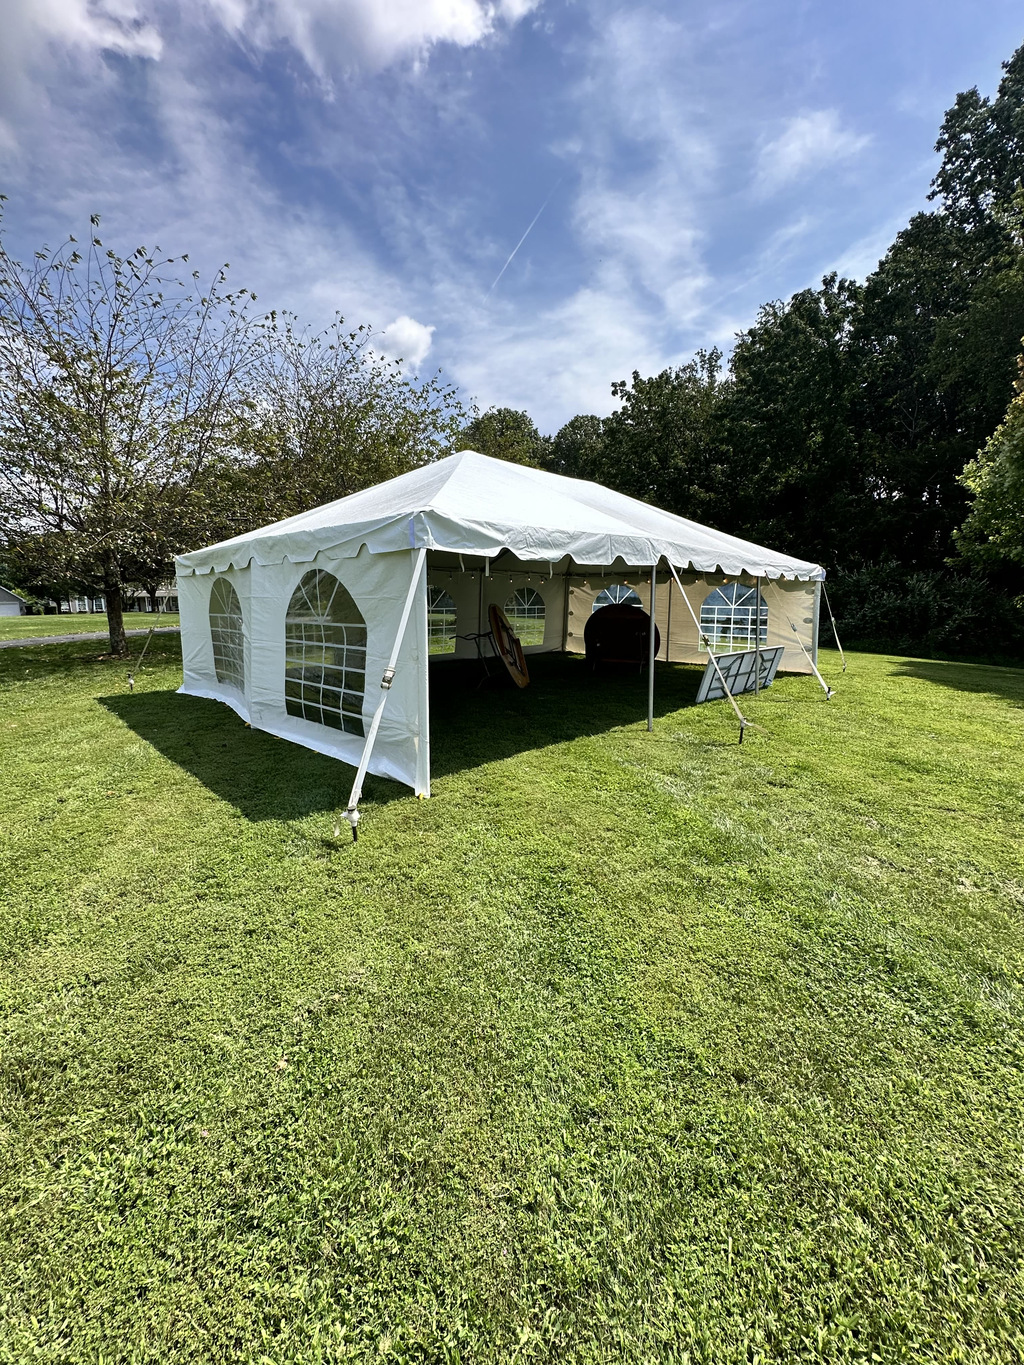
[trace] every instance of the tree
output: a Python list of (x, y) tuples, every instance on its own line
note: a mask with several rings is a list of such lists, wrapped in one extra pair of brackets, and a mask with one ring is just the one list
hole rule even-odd
[(956, 536), (957, 546), (967, 559), (984, 565), (1006, 561), (1024, 567), (1024, 359), (1022, 357), (1016, 391), (1003, 421), (974, 460), (968, 463), (962, 475), (962, 484), (974, 496), (967, 518)]
[(621, 406), (603, 421), (603, 459), (608, 481), (620, 491), (688, 517), (718, 525), (728, 524), (734, 511), (736, 495), (731, 451), (723, 419), (730, 382), (722, 377), (722, 353), (716, 348), (699, 352), (691, 362), (646, 379), (634, 370), (631, 382), (617, 381), (611, 387)]
[(606, 482), (606, 446), (603, 420), (595, 415), (581, 414), (570, 419), (554, 436), (546, 453), (545, 465), (552, 472), (571, 477)]
[(235, 413), (260, 339), (247, 311), (252, 295), (226, 291), (226, 269), (218, 270), (208, 290), (200, 291), (198, 271), (186, 283), (178, 276), (188, 257), (174, 259), (141, 247), (125, 258), (102, 246), (94, 216), (88, 244), (81, 252), (73, 237), (55, 251), (42, 250), (24, 267), (0, 244), (0, 544), (28, 564), (36, 551), (51, 575), (93, 584), (106, 596), (112, 655), (128, 654), (122, 616), (124, 590), (143, 567), (188, 544), (190, 529), (207, 521), (209, 486), (230, 460)]
[(933, 182), (931, 198), (940, 200), (945, 214), (966, 232), (991, 239), (999, 233), (999, 208), (1010, 203), (1024, 180), (1024, 45), (1003, 66), (1004, 74), (994, 100), (981, 97), (976, 87), (959, 94), (952, 108), (946, 112), (935, 148), (944, 158)]
[(292, 315), (272, 313), (266, 318), (254, 385), (256, 395), (238, 415), (235, 441), (240, 458), (229, 476), (234, 491), (218, 500), (233, 507), (240, 529), (270, 522), (334, 500), (409, 471), (450, 452), (466, 415), (452, 388), (437, 375), (423, 381), (409, 380), (398, 363), (374, 351), (372, 331), (364, 325), (349, 330), (340, 315), (328, 329), (315, 333), (304, 330)]
[(819, 289), (800, 291), (786, 303), (774, 302), (761, 308), (754, 326), (738, 337), (732, 361), (733, 385), (729, 403), (729, 430), (732, 447), (741, 454), (732, 475), (747, 491), (742, 525), (759, 540), (832, 564), (858, 552), (871, 502), (866, 487), (855, 415), (859, 392), (859, 354), (854, 332), (862, 295), (857, 283), (830, 274)]
[(542, 437), (527, 412), (503, 407), (493, 407), (486, 412), (473, 418), (463, 429), (456, 443), (456, 450), (469, 449), (498, 459), (541, 468), (545, 463), (551, 438)]

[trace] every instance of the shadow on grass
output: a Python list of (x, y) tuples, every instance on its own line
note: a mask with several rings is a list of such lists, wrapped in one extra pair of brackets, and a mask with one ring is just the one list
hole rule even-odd
[[(506, 676), (495, 675), (481, 686), (478, 666), (445, 661), (431, 666), (431, 774), (437, 778), (534, 750), (646, 720), (647, 676), (631, 671), (592, 675), (582, 659), (561, 655), (531, 657), (531, 687), (517, 690)], [(345, 804), (354, 772), (349, 765), (249, 727), (223, 703), (158, 690), (101, 696), (97, 700), (139, 736), (251, 820), (295, 819)], [(656, 670), (656, 716), (668, 714), (693, 703), (702, 670), (660, 663)], [(365, 803), (381, 803), (409, 795), (408, 788), (386, 779), (368, 776), (364, 790)]]
[(1018, 668), (931, 660), (900, 659), (890, 676), (905, 678), (912, 677), (964, 692), (998, 696), (1018, 707), (1024, 706), (1024, 670)]

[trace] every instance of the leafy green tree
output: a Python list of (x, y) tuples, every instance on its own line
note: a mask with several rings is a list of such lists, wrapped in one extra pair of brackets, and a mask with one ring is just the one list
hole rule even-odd
[(574, 417), (561, 427), (552, 439), (546, 455), (545, 465), (550, 471), (570, 477), (602, 482), (606, 481), (606, 448), (603, 419), (594, 415), (582, 414)]
[(973, 498), (967, 518), (956, 536), (957, 546), (967, 559), (984, 564), (1007, 562), (1024, 567), (1024, 359), (1022, 359), (1016, 394), (1010, 404), (1004, 420), (975, 459), (966, 466), (962, 476), (963, 484)]
[(946, 112), (935, 150), (942, 153), (942, 164), (933, 182), (931, 197), (940, 199), (945, 214), (963, 230), (990, 239), (999, 234), (999, 208), (1011, 203), (1024, 177), (1024, 45), (1003, 66), (1004, 75), (994, 99), (982, 97), (976, 87), (958, 95), (952, 108)]
[(504, 407), (493, 407), (481, 415), (477, 415), (464, 426), (456, 443), (456, 450), (468, 449), (499, 459), (530, 466), (541, 467), (546, 463), (550, 439), (542, 436), (527, 412)]
[(634, 371), (631, 382), (618, 381), (612, 385), (612, 394), (621, 404), (603, 423), (603, 460), (607, 481), (622, 492), (691, 518), (722, 526), (732, 520), (741, 491), (734, 476), (735, 465), (724, 421), (725, 406), (730, 385), (722, 373), (722, 354), (717, 348), (699, 352), (691, 362), (646, 379)]
[(91, 584), (106, 596), (112, 655), (128, 653), (122, 618), (123, 596), (154, 541), (169, 546), (204, 517), (211, 478), (229, 457), (235, 408), (254, 359), (256, 337), (247, 309), (251, 297), (245, 291), (227, 292), (224, 269), (204, 291), (195, 271), (186, 285), (177, 273), (188, 258), (177, 261), (141, 247), (125, 258), (102, 246), (93, 217), (89, 242), (81, 252), (73, 237), (55, 251), (39, 250), (30, 266), (22, 266), (0, 242), (0, 547), (17, 554), (27, 572), (35, 555), (50, 578)]
[(858, 552), (867, 494), (855, 413), (859, 392), (859, 355), (854, 332), (861, 301), (860, 285), (831, 273), (818, 290), (802, 290), (787, 303), (777, 302), (763, 306), (753, 327), (739, 336), (732, 359), (733, 386), (728, 407), (731, 447), (742, 454), (730, 472), (746, 494), (741, 504), (746, 513), (738, 521), (754, 538), (827, 563)]
[(265, 321), (254, 387), (258, 395), (238, 413), (235, 437), (239, 461), (226, 478), (232, 490), (219, 493), (218, 505), (231, 505), (240, 530), (260, 525), (327, 503), (411, 470), (452, 451), (466, 414), (453, 389), (437, 375), (422, 381), (406, 378), (399, 363), (374, 351), (372, 330), (363, 325), (350, 330), (339, 316), (324, 332), (307, 332), (291, 314), (270, 314)]

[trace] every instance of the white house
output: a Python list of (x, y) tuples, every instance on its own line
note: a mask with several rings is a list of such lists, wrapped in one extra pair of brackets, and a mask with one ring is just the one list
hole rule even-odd
[(0, 616), (18, 616), (27, 613), (28, 607), (19, 595), (0, 585)]

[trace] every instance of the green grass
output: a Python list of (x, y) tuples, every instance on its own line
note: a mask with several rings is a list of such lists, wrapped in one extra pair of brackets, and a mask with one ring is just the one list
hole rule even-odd
[(449, 665), (433, 707), (434, 800), (421, 802), (384, 780), (369, 780), (359, 844), (332, 835), (352, 770), (246, 727), (223, 705), (178, 696), (177, 639), (157, 636), (136, 691), (87, 644), (0, 652), (0, 1010), (0, 1361), (1019, 1362), (1023, 1355), (1024, 875), (1021, 847), (1024, 676), (1012, 670), (858, 655), (843, 679), (832, 655), (822, 665), (840, 692), (827, 704), (812, 679), (787, 678), (744, 708), (761, 726), (740, 747), (727, 705), (691, 707), (698, 671), (659, 667), (655, 734), (643, 726), (644, 681), (634, 675), (593, 682), (578, 660), (530, 659), (535, 683), (522, 693)]
[[(58, 615), (38, 616), (0, 617), (0, 640), (28, 638), (35, 636), (58, 636), (108, 631), (107, 614), (93, 613), (66, 613)], [(158, 622), (156, 614), (126, 612), (123, 617), (126, 630), (149, 629), (152, 625), (167, 626), (178, 626), (181, 622), (178, 614), (162, 613)]]

